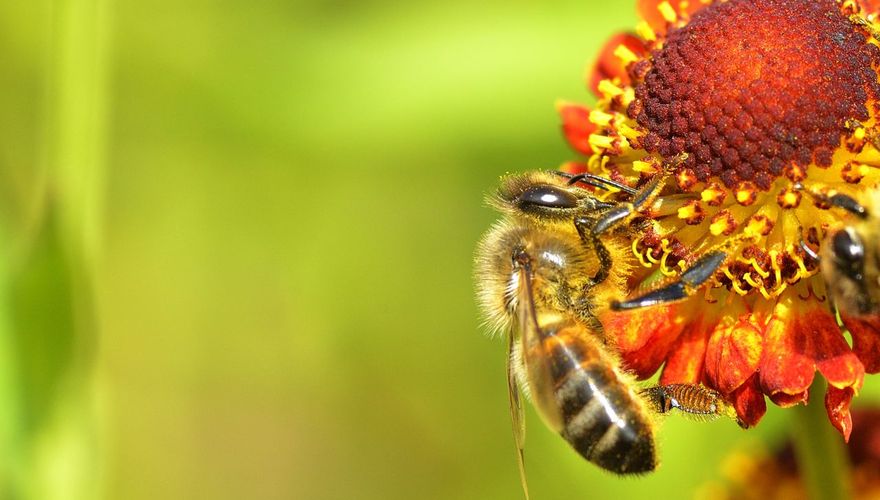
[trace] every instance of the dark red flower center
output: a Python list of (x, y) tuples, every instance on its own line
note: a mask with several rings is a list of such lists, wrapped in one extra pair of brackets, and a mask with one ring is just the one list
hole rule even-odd
[(791, 165), (830, 167), (834, 150), (839, 147), (851, 120), (866, 121), (870, 116), (867, 105), (880, 95), (876, 68), (880, 68), (880, 49), (867, 42), (865, 34), (851, 22), (834, 0), (732, 0), (714, 3), (697, 13), (686, 26), (670, 32), (664, 46), (652, 54), (651, 68), (637, 87), (630, 113), (647, 132), (641, 143), (645, 149), (668, 157), (684, 152), (688, 153), (687, 167), (702, 181), (717, 176), (729, 188), (749, 180), (764, 190)]

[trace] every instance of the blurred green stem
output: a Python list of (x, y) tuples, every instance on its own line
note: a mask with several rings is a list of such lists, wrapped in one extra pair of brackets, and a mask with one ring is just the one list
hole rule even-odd
[(793, 408), (793, 416), (792, 434), (799, 471), (811, 500), (835, 500), (851, 498), (851, 489), (848, 459), (845, 454), (844, 442), (842, 437), (830, 423), (824, 406), (824, 395), (826, 387), (824, 379), (818, 376), (810, 389), (811, 402), (807, 405)]
[[(99, 463), (95, 403), (95, 348), (97, 333), (94, 294), (95, 263), (99, 261), (108, 93), (109, 0), (57, 0), (52, 3), (49, 52), (47, 60), (44, 153), (44, 210), (38, 237), (15, 272), (13, 337), (19, 348), (20, 384), (28, 389), (22, 400), (22, 456), (19, 467), (22, 473), (15, 497), (55, 500), (97, 497)], [(32, 314), (35, 310), (50, 316), (44, 322)]]

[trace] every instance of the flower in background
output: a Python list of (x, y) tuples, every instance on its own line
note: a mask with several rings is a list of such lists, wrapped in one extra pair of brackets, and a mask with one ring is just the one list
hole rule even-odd
[(864, 374), (880, 372), (880, 317), (842, 317), (839, 325), (816, 259), (811, 257), (828, 233), (853, 217), (828, 201), (838, 192), (858, 199), (880, 183), (880, 101), (878, 27), (873, 21), (879, 2), (820, 0), (747, 0), (675, 2), (640, 0), (637, 6), (642, 19), (634, 34), (617, 35), (602, 49), (587, 82), (599, 99), (593, 108), (565, 102), (558, 105), (566, 138), (585, 159), (565, 165), (569, 172), (592, 172), (635, 187), (660, 174), (677, 157), (659, 202), (653, 206), (647, 226), (632, 244), (633, 253), (643, 266), (631, 279), (634, 296), (675, 279), (703, 254), (720, 248), (729, 256), (706, 285), (679, 302), (626, 312), (608, 312), (602, 322), (617, 340), (624, 362), (642, 379), (662, 368), (661, 383), (703, 383), (725, 394), (745, 424), (755, 425), (766, 411), (765, 395), (783, 408), (807, 401), (816, 369), (829, 381), (824, 400), (830, 421), (848, 440), (852, 427), (849, 403), (862, 386)]
[[(781, 448), (771, 453), (763, 450), (741, 451), (728, 456), (722, 466), (723, 481), (706, 484), (698, 496), (720, 500), (764, 500), (809, 498), (808, 489), (803, 480), (803, 473), (796, 459), (795, 448), (791, 442), (786, 442)], [(853, 412), (854, 429), (851, 442), (847, 445), (845, 454), (849, 464), (852, 499), (880, 499), (880, 409), (859, 408)]]

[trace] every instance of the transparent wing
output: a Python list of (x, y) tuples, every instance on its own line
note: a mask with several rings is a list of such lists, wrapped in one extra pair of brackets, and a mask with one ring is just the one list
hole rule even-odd
[(517, 459), (521, 482), (526, 500), (530, 499), (525, 471), (524, 456), (525, 428), (524, 409), (522, 403), (522, 399), (516, 376), (514, 349), (515, 349), (516, 336), (514, 332), (509, 332), (508, 339), (507, 374), (510, 412), (512, 423), (512, 427), (517, 454)]

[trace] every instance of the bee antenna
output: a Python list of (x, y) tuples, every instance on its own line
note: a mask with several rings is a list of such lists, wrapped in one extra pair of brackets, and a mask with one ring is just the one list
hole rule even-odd
[(574, 174), (558, 171), (554, 171), (553, 173), (569, 179), (567, 184), (572, 185), (581, 182), (600, 189), (606, 190), (610, 187), (626, 193), (630, 195), (635, 195), (637, 191), (629, 187), (614, 180), (588, 173)]

